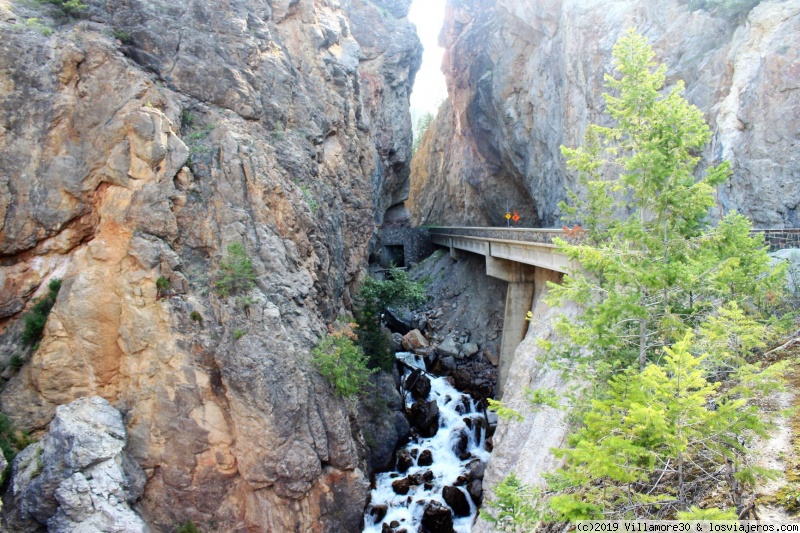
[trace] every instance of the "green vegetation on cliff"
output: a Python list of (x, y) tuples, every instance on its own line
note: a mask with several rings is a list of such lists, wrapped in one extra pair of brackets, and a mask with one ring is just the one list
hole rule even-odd
[(762, 239), (750, 237), (750, 221), (735, 213), (729, 214), (713, 229), (706, 214), (714, 204), (713, 189), (729, 176), (727, 162), (706, 170), (704, 179), (695, 179), (698, 156), (711, 135), (700, 111), (682, 97), (683, 83), (664, 89), (666, 67), (653, 64), (654, 53), (645, 38), (632, 31), (613, 48), (618, 77), (606, 76), (607, 87), (615, 94), (604, 94), (613, 126), (589, 125), (583, 147), (562, 149), (570, 168), (579, 171), (582, 192), (561, 207), (570, 219), (583, 225), (572, 232), (573, 242), (559, 241), (559, 248), (581, 268), (564, 277), (563, 285), (551, 285), (547, 304), (558, 306), (572, 300), (585, 310), (576, 320), (561, 319), (555, 326), (564, 342), (548, 346), (551, 356), (588, 383), (582, 399), (574, 406), (577, 425), (566, 446), (555, 453), (566, 460), (564, 466), (548, 477), (541, 504), (526, 496), (516, 503), (525, 487), (507, 482), (489, 507), (526, 505), (525, 524), (517, 524), (506, 511), (495, 517), (503, 531), (525, 530), (530, 521), (546, 518), (558, 520), (693, 517), (696, 504), (713, 491), (724, 491), (729, 509), (714, 511), (738, 516), (748, 508), (756, 479), (770, 474), (748, 463), (747, 450), (754, 438), (768, 435), (772, 414), (758, 399), (781, 388), (781, 377), (788, 363), (770, 365), (753, 355), (772, 336), (780, 332), (784, 282), (784, 270), (771, 266)]
[(73, 15), (87, 8), (87, 4), (84, 4), (82, 0), (44, 0), (46, 3), (53, 4), (61, 8), (64, 13), (69, 15)]
[(427, 112), (418, 119), (413, 132), (412, 151), (412, 156), (417, 152), (421, 144), (423, 136), (424, 136), (427, 130), (433, 122), (435, 118), (434, 113)]
[(363, 392), (369, 383), (369, 376), (377, 370), (367, 368), (368, 360), (361, 347), (356, 344), (357, 336), (353, 331), (352, 325), (348, 324), (339, 331), (332, 331), (319, 342), (312, 352), (312, 362), (320, 374), (328, 380), (340, 397), (352, 398)]
[(29, 346), (35, 345), (40, 339), (48, 318), (50, 312), (55, 303), (59, 291), (61, 287), (61, 279), (52, 279), (48, 285), (48, 291), (46, 295), (37, 299), (29, 311), (25, 313), (22, 317), (25, 326), (22, 335), (22, 342)]
[(371, 368), (391, 369), (394, 364), (394, 356), (391, 351), (390, 340), (381, 330), (381, 316), (388, 307), (392, 306), (401, 308), (418, 306), (426, 300), (426, 294), (424, 285), (411, 279), (408, 272), (399, 268), (391, 268), (385, 280), (379, 280), (369, 277), (365, 279), (357, 295), (357, 299), (360, 303), (360, 308), (356, 315), (358, 326), (358, 336), (360, 345), (369, 358), (369, 364)]
[(227, 246), (227, 255), (225, 259), (221, 264), (217, 274), (218, 278), (215, 283), (216, 290), (220, 296), (224, 297), (249, 291), (255, 286), (256, 275), (251, 262), (244, 249), (243, 244), (239, 242), (235, 242)]

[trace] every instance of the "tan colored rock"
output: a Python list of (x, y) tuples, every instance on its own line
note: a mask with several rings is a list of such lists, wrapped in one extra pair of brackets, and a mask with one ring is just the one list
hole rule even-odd
[(419, 330), (415, 329), (405, 335), (402, 340), (402, 347), (408, 351), (414, 351), (423, 348), (428, 347), (429, 343), (422, 333)]
[[(201, 1), (187, 11), (181, 2), (166, 0), (155, 17), (148, 4), (114, 1), (90, 4), (79, 20), (55, 23), (52, 6), (13, 4), (14, 17), (0, 16), (0, 125), (0, 255), (0, 363), (20, 350), (21, 313), (55, 276), (64, 280), (38, 348), (0, 393), (0, 405), (19, 427), (42, 434), (58, 406), (91, 394), (105, 398), (124, 415), (130, 453), (148, 475), (145, 493), (137, 508), (153, 531), (165, 531), (190, 518), (205, 531), (357, 531), (367, 493), (366, 452), (355, 415), (310, 366), (310, 351), (329, 323), (345, 311), (345, 295), (357, 290), (376, 227), (386, 209), (406, 199), (410, 152), (408, 97), (422, 49), (406, 17), (407, 2), (395, 2), (389, 17), (369, 1), (234, 2), (222, 10)], [(228, 244), (241, 241), (257, 275), (256, 287), (248, 293), (221, 299), (213, 285)], [(55, 29), (49, 37), (22, 24), (32, 17)], [(155, 283), (162, 276), (171, 282), (169, 293), (160, 298)], [(111, 38), (112, 29), (129, 33), (130, 43)]]

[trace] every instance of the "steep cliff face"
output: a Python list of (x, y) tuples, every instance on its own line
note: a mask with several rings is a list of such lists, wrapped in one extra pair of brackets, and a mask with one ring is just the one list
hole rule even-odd
[(764, 0), (749, 12), (734, 16), (716, 11), (691, 10), (686, 0), (536, 0), (450, 0), (440, 40), (446, 50), (443, 69), (447, 78), (449, 99), (429, 131), (413, 163), (410, 208), (414, 222), (436, 223), (501, 224), (507, 203), (522, 216), (522, 225), (560, 225), (559, 201), (564, 199), (566, 189), (575, 185), (574, 176), (566, 170), (559, 147), (580, 145), (588, 123), (603, 122), (603, 75), (611, 70), (611, 47), (628, 28), (635, 27), (652, 41), (659, 61), (669, 65), (668, 83), (686, 80), (686, 97), (705, 112), (715, 137), (703, 156), (703, 164), (731, 160), (734, 176), (718, 191), (719, 212), (735, 209), (751, 217), (757, 227), (798, 226), (798, 217), (800, 165), (796, 157), (800, 111), (800, 55), (792, 45), (800, 29), (800, 3), (796, 0)]
[[(123, 413), (132, 455), (148, 476), (140, 511), (154, 531), (164, 531), (189, 518), (210, 531), (356, 531), (367, 493), (363, 443), (353, 414), (309, 366), (309, 350), (329, 322), (348, 307), (350, 291), (365, 268), (371, 240), (385, 210), (407, 196), (410, 150), (408, 98), (422, 51), (412, 26), (404, 19), (411, 0), (235, 0), (219, 2), (163, 0), (89, 0), (77, 19), (62, 16), (56, 6), (0, 1), (0, 359), (6, 366), (2, 408), (21, 429), (40, 431), (48, 425), (57, 406), (85, 396), (100, 395)], [(257, 273), (257, 287), (246, 294), (221, 298), (212, 285), (228, 244), (241, 242)], [(20, 342), (21, 314), (55, 277), (64, 281), (40, 342), (30, 350)]]

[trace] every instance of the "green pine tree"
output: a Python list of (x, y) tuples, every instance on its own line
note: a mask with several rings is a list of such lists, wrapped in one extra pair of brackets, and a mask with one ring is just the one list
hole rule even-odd
[(665, 516), (665, 509), (686, 510), (690, 502), (689, 491), (696, 493), (713, 486), (728, 474), (736, 483), (735, 490), (739, 493), (755, 482), (756, 476), (764, 473), (746, 465), (747, 446), (755, 436), (765, 436), (769, 427), (760, 408), (748, 402), (737, 386), (720, 393), (721, 384), (708, 382), (703, 364), (705, 357), (692, 356), (692, 333), (687, 333), (684, 339), (665, 349), (661, 364), (650, 363), (642, 372), (631, 368), (611, 379), (603, 399), (595, 399), (583, 420), (584, 426), (569, 439), (570, 446), (556, 453), (566, 458), (567, 468), (558, 471), (551, 479), (551, 486), (559, 488), (561, 492), (550, 500), (550, 506), (564, 520), (593, 519), (612, 514), (620, 518), (633, 513), (637, 516)]
[(561, 352), (574, 360), (587, 349), (591, 359), (584, 366), (597, 376), (606, 376), (635, 362), (641, 370), (667, 346), (684, 336), (685, 332), (729, 300), (739, 301), (748, 307), (758, 307), (760, 295), (779, 292), (780, 274), (769, 274), (769, 259), (761, 241), (751, 237), (749, 220), (734, 213), (726, 216), (716, 228), (710, 228), (707, 214), (714, 203), (713, 188), (730, 176), (727, 162), (707, 169), (703, 178), (696, 180), (695, 171), (701, 150), (711, 137), (701, 112), (682, 97), (682, 81), (667, 91), (663, 89), (666, 67), (653, 64), (654, 53), (645, 38), (631, 30), (614, 48), (614, 64), (618, 77), (606, 76), (607, 87), (615, 94), (604, 94), (613, 126), (589, 125), (584, 146), (576, 149), (561, 147), (569, 167), (577, 171), (584, 195), (570, 194), (571, 204), (561, 204), (566, 216), (583, 224), (585, 239), (580, 243), (557, 242), (565, 254), (580, 264), (580, 269), (565, 277), (563, 285), (552, 285), (549, 303), (556, 306), (570, 300), (584, 306), (585, 314), (576, 321), (561, 320), (557, 328), (568, 341)]
[(752, 351), (763, 347), (766, 313), (781, 297), (782, 271), (772, 270), (762, 239), (750, 237), (750, 221), (733, 212), (712, 228), (707, 213), (714, 204), (713, 189), (730, 175), (727, 163), (709, 168), (699, 180), (694, 169), (711, 134), (699, 110), (682, 98), (683, 83), (664, 90), (666, 66), (653, 64), (654, 53), (645, 38), (631, 31), (613, 48), (616, 77), (605, 77), (611, 94), (604, 94), (612, 126), (590, 125), (584, 146), (576, 149), (562, 148), (571, 168), (578, 171), (583, 194), (570, 194), (571, 205), (561, 204), (566, 215), (583, 224), (585, 239), (574, 244), (561, 240), (558, 246), (581, 267), (565, 277), (563, 285), (552, 285), (548, 304), (559, 305), (570, 299), (583, 307), (583, 315), (573, 320), (563, 319), (556, 325), (565, 342), (551, 349), (589, 379), (588, 405), (579, 416), (583, 424), (559, 453), (566, 465), (548, 480), (549, 508), (561, 519), (624, 517), (672, 517), (677, 512), (689, 512), (699, 494), (726, 482), (736, 512), (741, 511), (744, 493), (763, 472), (747, 465), (747, 444), (770, 428), (769, 413), (757, 410), (751, 400), (778, 386), (785, 364), (767, 367), (752, 358)]

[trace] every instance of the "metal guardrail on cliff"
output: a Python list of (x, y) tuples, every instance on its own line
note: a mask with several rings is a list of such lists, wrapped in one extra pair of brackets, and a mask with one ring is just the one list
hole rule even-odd
[[(550, 228), (514, 228), (492, 227), (430, 227), (428, 232), (432, 235), (456, 235), (467, 237), (514, 241), (547, 244), (551, 244), (554, 237), (564, 238), (565, 234), (564, 229)], [(770, 251), (775, 251), (787, 248), (800, 248), (800, 228), (786, 228), (784, 229), (763, 229), (753, 230), (753, 233), (760, 233), (764, 235), (765, 241), (769, 246)]]

